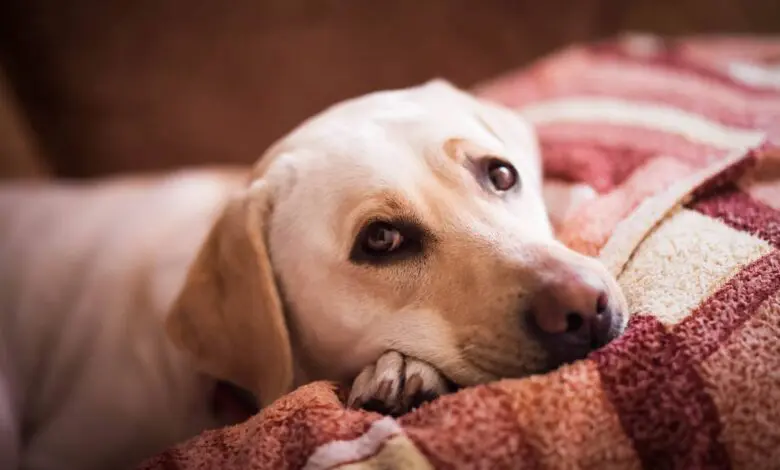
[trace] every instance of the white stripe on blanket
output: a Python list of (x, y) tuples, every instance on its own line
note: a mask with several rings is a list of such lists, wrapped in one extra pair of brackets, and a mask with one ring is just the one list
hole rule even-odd
[(596, 122), (639, 127), (680, 135), (690, 140), (725, 149), (745, 149), (757, 145), (763, 140), (764, 132), (734, 128), (706, 119), (699, 115), (685, 112), (677, 108), (650, 103), (608, 98), (590, 97), (571, 97), (535, 104), (518, 109), (519, 113), (536, 125), (559, 122)]
[(329, 442), (317, 448), (310, 457), (303, 470), (322, 470), (331, 468), (338, 465), (367, 459), (376, 454), (384, 443), (393, 436), (404, 433), (402, 429), (395, 420), (389, 417), (385, 417), (374, 422), (365, 433), (355, 439)]

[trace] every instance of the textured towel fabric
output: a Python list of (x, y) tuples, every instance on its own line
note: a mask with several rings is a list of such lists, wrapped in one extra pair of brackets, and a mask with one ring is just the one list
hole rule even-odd
[(586, 359), (545, 375), (472, 387), (439, 399), (396, 420), (368, 412), (345, 410), (331, 384), (315, 383), (298, 389), (239, 426), (207, 432), (144, 463), (143, 469), (285, 469), (576, 468), (609, 469), (780, 468), (780, 151), (772, 145), (780, 142), (780, 40), (737, 38), (666, 41), (648, 36), (630, 36), (616, 41), (571, 49), (478, 88), (479, 93), (517, 108), (538, 125), (549, 177), (588, 184), (600, 195), (584, 203), (561, 227), (565, 241), (582, 252), (597, 255), (617, 274), (633, 313), (626, 335)]

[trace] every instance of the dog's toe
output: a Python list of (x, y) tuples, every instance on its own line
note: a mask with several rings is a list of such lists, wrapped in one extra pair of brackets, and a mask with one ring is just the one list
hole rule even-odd
[(380, 357), (376, 364), (366, 367), (354, 381), (348, 402), (348, 406), (393, 415), (400, 415), (447, 392), (448, 384), (445, 378), (432, 366), (425, 362), (403, 356), (399, 353), (391, 351)]
[(448, 392), (448, 384), (446, 380), (438, 370), (426, 363), (418, 360), (407, 358), (405, 364), (405, 382), (402, 394), (403, 408), (405, 412), (415, 408)]
[(382, 355), (375, 365), (367, 366), (354, 381), (348, 402), (350, 407), (367, 409), (387, 414), (395, 413), (399, 407), (399, 392), (402, 386), (404, 365), (404, 358), (400, 353), (392, 351)]

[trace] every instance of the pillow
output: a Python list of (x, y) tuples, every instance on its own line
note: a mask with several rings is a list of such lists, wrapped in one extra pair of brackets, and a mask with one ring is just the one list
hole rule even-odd
[(439, 399), (397, 419), (345, 408), (332, 384), (314, 383), (292, 392), (241, 425), (206, 432), (145, 462), (143, 469), (246, 468), (370, 469), (491, 468), (681, 468), (776, 468), (780, 458), (780, 152), (780, 76), (770, 61), (780, 59), (780, 40), (749, 38), (668, 40), (636, 35), (609, 42), (573, 48), (477, 88), (482, 95), (513, 106), (535, 123), (540, 133), (548, 177), (591, 186), (599, 195), (586, 201), (563, 222), (560, 235), (571, 247), (600, 258), (617, 275), (633, 313), (625, 335), (585, 359), (547, 374), (472, 387)]

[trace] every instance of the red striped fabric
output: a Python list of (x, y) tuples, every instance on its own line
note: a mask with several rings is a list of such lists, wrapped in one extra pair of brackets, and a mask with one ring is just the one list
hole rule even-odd
[[(537, 125), (548, 175), (593, 186), (601, 195), (581, 207), (564, 223), (562, 240), (581, 252), (596, 255), (623, 233), (645, 213), (650, 215), (625, 263), (635, 269), (655, 253), (647, 240), (669, 224), (702, 222), (701, 244), (734, 248), (727, 261), (714, 256), (691, 259), (688, 251), (707, 254), (707, 246), (693, 248), (682, 240), (655, 240), (663, 269), (633, 274), (647, 294), (664, 297), (664, 285), (673, 288), (679, 271), (708, 288), (669, 320), (652, 311), (635, 311), (626, 334), (587, 359), (545, 375), (473, 387), (442, 398), (403, 417), (389, 431), (378, 415), (345, 409), (329, 384), (316, 383), (297, 390), (238, 427), (213, 431), (157, 456), (143, 467), (148, 470), (214, 468), (239, 469), (326, 468), (450, 468), (729, 469), (776, 469), (780, 458), (780, 320), (780, 205), (766, 198), (780, 193), (780, 174), (755, 178), (764, 186), (758, 191), (744, 175), (759, 172), (768, 156), (780, 154), (780, 39), (739, 38), (671, 40), (645, 36), (631, 36), (614, 41), (572, 48), (476, 88), (480, 95), (518, 109)], [(687, 182), (701, 170), (710, 176), (685, 188), (685, 206), (653, 207), (677, 185)], [(737, 162), (714, 174), (705, 172), (726, 157)], [(678, 269), (681, 263), (693, 264), (700, 270)], [(677, 227), (676, 236), (687, 235), (686, 227)]]

